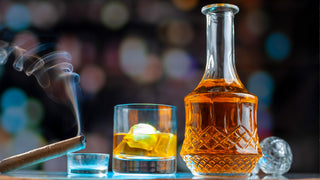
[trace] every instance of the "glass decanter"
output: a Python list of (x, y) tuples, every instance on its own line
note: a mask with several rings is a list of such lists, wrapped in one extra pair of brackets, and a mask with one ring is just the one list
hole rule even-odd
[(185, 128), (185, 137), (180, 154), (193, 174), (206, 176), (210, 175), (225, 176), (245, 176), (253, 170), (262, 154), (259, 143), (257, 129), (257, 108), (258, 98), (253, 94), (248, 92), (240, 80), (236, 72), (234, 60), (234, 15), (240, 10), (237, 6), (229, 4), (213, 4), (202, 7), (202, 13), (206, 15), (207, 25), (207, 56), (205, 72), (202, 79), (197, 87), (189, 94), (185, 98), (186, 121)]

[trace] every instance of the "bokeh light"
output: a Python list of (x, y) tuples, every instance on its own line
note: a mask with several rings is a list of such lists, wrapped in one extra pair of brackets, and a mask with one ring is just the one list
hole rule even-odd
[(88, 65), (83, 68), (80, 73), (81, 79), (81, 80), (80, 84), (83, 90), (89, 93), (95, 94), (96, 93), (100, 91), (104, 86), (106, 82), (106, 75), (103, 69), (100, 69), (102, 68), (96, 65), (92, 64), (90, 65)]
[(285, 34), (278, 32), (274, 32), (267, 37), (265, 44), (265, 48), (268, 56), (274, 60), (277, 61), (282, 61), (286, 59), (290, 54), (291, 50), (291, 43), (289, 39)]
[[(0, 150), (2, 146), (1, 145), (2, 144), (9, 144), (11, 140), (12, 136), (7, 132), (5, 131), (1, 125), (0, 124)], [(0, 121), (1, 123), (1, 118)]]
[(273, 97), (274, 88), (275, 84), (273, 79), (271, 75), (269, 73), (262, 71), (257, 71), (250, 76), (248, 80), (248, 90), (257, 96), (258, 96), (259, 100), (259, 104), (262, 103), (265, 105), (270, 105)]
[(28, 117), (28, 126), (34, 128), (38, 127), (40, 124), (40, 123), (44, 116), (44, 108), (41, 102), (37, 99), (33, 98), (29, 98), (26, 103), (25, 106), (25, 111)]
[(269, 21), (268, 17), (266, 13), (260, 10), (256, 9), (256, 10), (249, 11), (246, 16), (245, 20), (247, 28), (250, 32), (256, 35), (261, 35), (267, 31), (269, 25)]
[(31, 16), (28, 8), (23, 4), (12, 4), (8, 9), (5, 15), (5, 23), (7, 27), (15, 31), (20, 31), (26, 29), (30, 26), (31, 18)]
[(193, 73), (192, 66), (192, 59), (190, 55), (186, 52), (181, 49), (170, 49), (165, 52), (163, 56), (163, 61), (164, 70), (165, 74), (171, 78), (176, 79), (183, 79), (190, 76), (189, 75)]
[[(37, 52), (37, 48), (36, 48), (39, 44), (39, 43), (38, 39), (34, 33), (27, 31), (23, 31), (16, 34), (13, 40), (13, 45), (18, 46), (20, 49), (28, 51), (28, 55), (32, 55)], [(31, 50), (33, 51), (30, 51)]]
[(170, 19), (173, 17), (175, 17), (177, 13), (175, 9), (172, 5), (172, 4), (166, 1), (161, 1), (143, 0), (139, 0), (137, 5), (137, 9), (139, 17), (145, 22), (148, 23), (155, 24), (164, 19)]
[(127, 75), (131, 77), (134, 77), (139, 76), (144, 72), (146, 67), (147, 67), (147, 51), (145, 41), (137, 37), (129, 37), (125, 39), (124, 39), (120, 46), (120, 66), (123, 72)]
[(24, 107), (8, 107), (10, 108), (6, 108), (4, 112), (1, 115), (1, 124), (5, 131), (6, 131), (9, 133), (13, 134), (17, 133), (25, 128), (27, 124), (28, 118), (25, 112), (25, 111)]
[(153, 83), (160, 79), (163, 73), (163, 70), (161, 61), (159, 57), (151, 54), (147, 56), (146, 66), (142, 73), (138, 76), (134, 78), (135, 81), (142, 84), (146, 84)]
[(11, 146), (8, 144), (1, 144), (0, 142), (1, 147), (0, 148), (0, 159), (4, 159), (10, 156), (11, 154)]
[(29, 4), (31, 15), (31, 21), (35, 26), (39, 28), (46, 29), (50, 28), (57, 22), (59, 18), (59, 14), (56, 8), (51, 2), (47, 1), (38, 1), (36, 2), (32, 2)]
[(11, 156), (12, 152), (11, 145), (11, 136), (8, 135), (7, 132), (2, 129), (0, 125), (0, 159), (4, 159), (10, 156)]
[(60, 51), (66, 51), (71, 54), (72, 58), (71, 64), (72, 64), (74, 69), (76, 70), (80, 66), (82, 62), (80, 61), (82, 60), (81, 56), (82, 44), (78, 38), (72, 35), (62, 35), (59, 39), (57, 45), (57, 50)]
[(194, 9), (197, 5), (199, 1), (200, 0), (172, 0), (173, 4), (179, 9), (184, 11), (188, 11)]
[(120, 1), (109, 1), (111, 2), (107, 2), (103, 7), (101, 11), (101, 20), (104, 25), (109, 28), (115, 30), (122, 28), (128, 21), (129, 19), (129, 13), (128, 9), (125, 4), (124, 4)]
[(193, 29), (191, 25), (188, 21), (180, 20), (170, 20), (160, 25), (159, 29), (159, 33), (160, 39), (161, 39), (166, 42), (173, 45), (182, 46), (189, 45), (187, 44), (191, 43), (194, 37), (194, 33)]
[(1, 99), (1, 106), (2, 110), (6, 110), (7, 108), (14, 107), (19, 107), (23, 106), (26, 102), (28, 97), (27, 96), (24, 91), (18, 88), (9, 88), (4, 92), (3, 93)]
[(18, 134), (17, 133), (13, 139), (12, 144), (13, 154), (19, 154), (45, 145), (45, 141), (44, 141), (43, 137), (42, 137), (34, 131), (26, 130), (22, 130), (24, 131), (20, 131)]

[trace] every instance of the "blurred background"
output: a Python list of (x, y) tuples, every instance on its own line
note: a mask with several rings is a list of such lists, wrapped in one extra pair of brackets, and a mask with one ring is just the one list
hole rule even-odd
[[(200, 11), (202, 6), (219, 1), (181, 0), (131, 0), (116, 1), (102, 0), (80, 1), (73, 0), (65, 1), (30, 1), (0, 0), (0, 39), (12, 44), (17, 44), (26, 49), (48, 43), (55, 44), (51, 50), (64, 50), (71, 54), (74, 71), (81, 76), (81, 93), (79, 101), (81, 114), (82, 133), (86, 135), (88, 143), (86, 151), (112, 153), (113, 107), (117, 104), (140, 102), (160, 103), (178, 106), (178, 145), (179, 153), (184, 134), (184, 105), (183, 98), (196, 87), (203, 75), (206, 59), (206, 35), (205, 17)], [(277, 136), (286, 140), (291, 146), (293, 153), (293, 164), (290, 172), (319, 173), (319, 16), (319, 1), (261, 0), (234, 0), (226, 2), (239, 5), (240, 11), (235, 17), (235, 37), (236, 67), (240, 78), (248, 90), (259, 97), (258, 116), (258, 129), (260, 141), (269, 136)], [(54, 142), (74, 136), (77, 131), (77, 125), (72, 111), (65, 105), (52, 100), (39, 85), (33, 76), (28, 76), (12, 68), (12, 56), (5, 65), (0, 66), (0, 159)], [(61, 157), (31, 168), (49, 171), (66, 171), (66, 157)], [(188, 171), (179, 156), (178, 171)]]

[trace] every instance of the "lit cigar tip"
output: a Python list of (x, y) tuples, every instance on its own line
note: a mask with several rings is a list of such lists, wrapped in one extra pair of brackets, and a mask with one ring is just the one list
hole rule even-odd
[(80, 140), (82, 143), (86, 143), (86, 139), (84, 135), (80, 135)]

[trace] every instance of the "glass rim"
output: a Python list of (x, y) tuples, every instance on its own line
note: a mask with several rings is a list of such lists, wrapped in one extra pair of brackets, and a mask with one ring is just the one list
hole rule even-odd
[[(175, 110), (177, 109), (176, 106), (164, 104), (148, 103), (129, 103), (125, 104), (119, 104), (114, 106), (116, 110), (117, 109), (121, 108), (122, 109), (126, 109), (143, 110), (157, 110), (159, 109), (158, 106), (162, 106), (161, 110)], [(165, 107), (167, 108), (162, 108)]]
[(237, 14), (239, 11), (239, 7), (235, 5), (226, 3), (218, 3), (214, 4), (210, 4), (203, 7), (202, 6), (201, 12), (205, 15), (210, 13), (214, 13), (230, 11), (234, 13), (232, 14)]
[(102, 156), (100, 155), (107, 156), (108, 156), (109, 158), (110, 154), (104, 153), (68, 153), (67, 156), (71, 156), (84, 155), (95, 155)]

